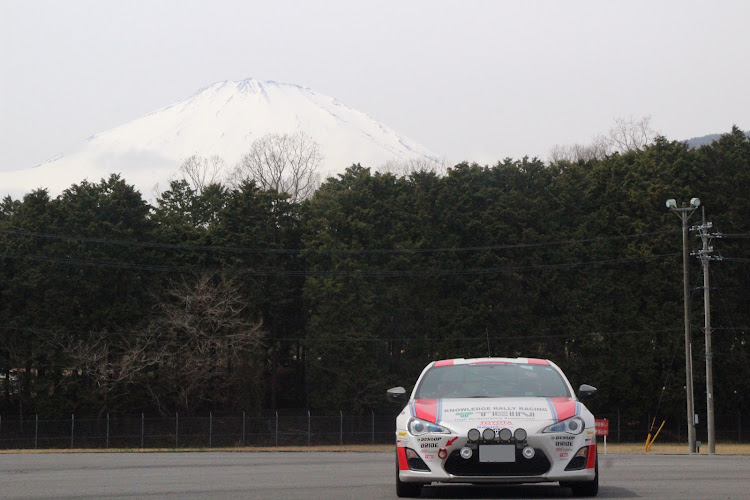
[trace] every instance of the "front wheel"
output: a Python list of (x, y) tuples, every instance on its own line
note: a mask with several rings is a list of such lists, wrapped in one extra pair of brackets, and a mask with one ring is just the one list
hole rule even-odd
[(422, 484), (420, 483), (414, 483), (402, 482), (399, 477), (398, 458), (396, 464), (396, 492), (398, 497), (403, 498), (416, 498), (420, 497)]
[(595, 465), (595, 477), (593, 481), (577, 482), (570, 483), (573, 495), (577, 497), (592, 497), (598, 494), (599, 479), (598, 470), (598, 453), (597, 455)]

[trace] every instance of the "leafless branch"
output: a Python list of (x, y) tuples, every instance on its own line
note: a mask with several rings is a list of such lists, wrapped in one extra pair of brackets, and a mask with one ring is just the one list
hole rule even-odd
[(249, 151), (234, 168), (230, 181), (235, 187), (248, 180), (254, 180), (261, 188), (289, 194), (292, 202), (300, 201), (311, 196), (318, 187), (320, 176), (318, 172), (323, 160), (319, 145), (310, 137), (300, 131), (291, 135), (268, 134), (256, 140)]

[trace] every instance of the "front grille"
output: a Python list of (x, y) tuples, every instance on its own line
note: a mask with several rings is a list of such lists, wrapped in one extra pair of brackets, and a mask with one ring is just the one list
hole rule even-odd
[(551, 465), (544, 453), (539, 449), (535, 449), (536, 452), (534, 457), (530, 459), (524, 458), (520, 450), (516, 448), (516, 453), (515, 462), (501, 462), (497, 463), (491, 462), (479, 462), (478, 453), (474, 453), (471, 458), (465, 459), (461, 457), (458, 450), (452, 452), (446, 461), (444, 467), (447, 472), (454, 475), (459, 476), (532, 476), (541, 475), (549, 471)]

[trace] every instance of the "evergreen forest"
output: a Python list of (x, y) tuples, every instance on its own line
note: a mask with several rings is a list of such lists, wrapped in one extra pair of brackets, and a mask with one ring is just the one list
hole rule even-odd
[[(700, 225), (703, 208), (716, 233), (710, 279), (715, 414), (750, 413), (750, 139), (736, 127), (711, 144), (695, 148), (661, 137), (642, 149), (591, 160), (546, 162), (536, 158), (506, 159), (491, 166), (460, 163), (439, 174), (425, 170), (403, 175), (376, 172), (357, 164), (324, 181), (310, 197), (300, 200), (248, 181), (232, 187), (216, 183), (198, 187), (181, 179), (151, 202), (120, 176), (75, 184), (53, 199), (44, 188), (0, 202), (0, 415), (41, 415), (127, 413), (195, 414), (211, 411), (244, 411), (259, 415), (272, 410), (396, 414), (384, 397), (387, 388), (403, 384), (409, 390), (426, 363), (437, 359), (489, 356), (550, 358), (564, 370), (575, 387), (585, 382), (599, 389), (590, 406), (594, 414), (620, 412), (627, 422), (656, 412), (671, 421), (685, 418), (685, 349), (681, 220), (664, 205), (672, 197), (681, 205), (696, 196), (702, 203), (689, 222)], [(703, 327), (703, 279), (700, 260), (692, 255), (689, 261), (696, 412), (705, 414), (705, 351)], [(692, 230), (688, 240), (691, 252), (702, 245)]]

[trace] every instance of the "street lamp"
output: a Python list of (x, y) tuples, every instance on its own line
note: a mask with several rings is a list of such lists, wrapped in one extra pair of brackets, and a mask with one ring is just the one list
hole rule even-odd
[(687, 241), (688, 235), (688, 228), (687, 221), (700, 204), (699, 198), (691, 198), (689, 205), (683, 203), (683, 207), (677, 207), (676, 199), (668, 199), (666, 202), (666, 207), (675, 213), (681, 218), (682, 224), (683, 266), (684, 315), (685, 339), (685, 352), (687, 408), (689, 452), (694, 454), (696, 450), (696, 443), (694, 401), (692, 369), (692, 357), (689, 302), (689, 280), (688, 257)]

